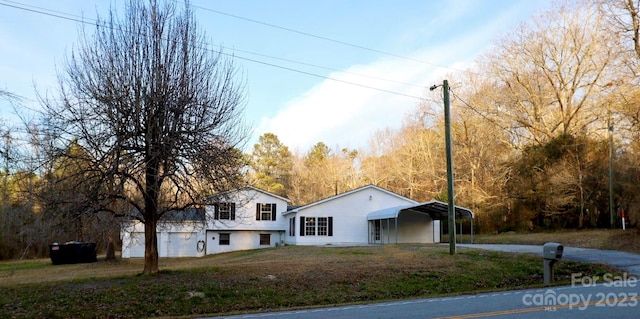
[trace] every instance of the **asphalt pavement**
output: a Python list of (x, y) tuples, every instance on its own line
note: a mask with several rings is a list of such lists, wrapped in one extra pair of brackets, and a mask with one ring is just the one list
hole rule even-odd
[[(565, 246), (562, 259), (581, 262), (598, 263), (607, 264), (620, 269), (630, 274), (640, 276), (640, 254), (608, 250), (603, 250), (569, 247)], [(512, 245), (490, 244), (456, 244), (457, 247), (473, 248), (506, 252), (523, 253), (530, 253), (542, 256), (542, 245)]]

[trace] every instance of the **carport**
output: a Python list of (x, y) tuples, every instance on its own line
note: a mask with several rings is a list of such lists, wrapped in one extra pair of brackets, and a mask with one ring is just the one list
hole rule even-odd
[[(395, 237), (395, 244), (399, 243), (398, 239), (399, 229), (399, 216), (412, 216), (428, 215), (432, 221), (437, 221), (448, 220), (448, 204), (440, 201), (433, 200), (428, 202), (394, 207), (372, 212), (367, 215), (369, 239), (369, 244), (380, 243), (384, 244), (386, 239), (386, 243), (392, 243), (390, 238)], [(456, 220), (465, 219), (470, 219), (471, 223), (471, 242), (473, 242), (473, 214), (471, 210), (460, 206), (455, 206), (454, 212)], [(433, 242), (439, 242), (440, 240), (436, 240), (435, 234), (436, 234), (435, 224), (434, 222), (432, 227), (433, 235)], [(386, 237), (380, 232), (386, 228)], [(438, 239), (440, 234), (440, 227), (438, 227)], [(390, 233), (394, 228), (393, 235)]]

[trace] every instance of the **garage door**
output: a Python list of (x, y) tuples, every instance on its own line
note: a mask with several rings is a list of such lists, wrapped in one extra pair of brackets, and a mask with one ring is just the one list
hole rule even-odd
[(130, 257), (134, 258), (139, 257), (144, 257), (145, 247), (145, 239), (144, 232), (135, 232), (131, 233), (131, 240), (129, 250), (130, 248)]
[(168, 257), (194, 257), (198, 256), (197, 248), (198, 244), (197, 232), (173, 232), (168, 234), (169, 235), (168, 248)]

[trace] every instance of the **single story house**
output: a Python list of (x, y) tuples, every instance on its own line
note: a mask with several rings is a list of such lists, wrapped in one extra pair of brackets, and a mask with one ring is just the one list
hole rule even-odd
[[(239, 189), (215, 195), (208, 199), (209, 204), (200, 211), (202, 215), (190, 214), (191, 218), (169, 218), (159, 223), (158, 232), (159, 257), (199, 256), (237, 250), (244, 250), (285, 245), (355, 245), (405, 243), (440, 243), (441, 221), (448, 218), (447, 204), (437, 201), (420, 203), (374, 185), (368, 185), (300, 207), (288, 207), (289, 200), (280, 196), (252, 186), (246, 186)], [(138, 221), (123, 223), (121, 235), (123, 241), (122, 258), (144, 257), (144, 226)], [(474, 218), (469, 209), (455, 206), (456, 218)]]

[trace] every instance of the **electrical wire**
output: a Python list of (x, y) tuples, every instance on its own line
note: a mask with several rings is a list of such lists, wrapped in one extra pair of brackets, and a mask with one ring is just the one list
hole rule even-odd
[[(334, 78), (288, 67), (223, 52), (222, 50), (216, 50), (208, 48), (201, 48), (214, 53), (226, 55), (235, 58), (272, 67), (319, 78), (383, 92), (411, 98), (419, 100), (423, 100), (423, 98), (412, 95), (390, 90), (384, 89), (349, 81)], [(100, 20), (81, 17), (76, 15), (53, 10), (9, 0), (1, 0), (0, 5), (33, 13), (35, 13), (88, 25), (93, 25), (100, 27), (113, 29), (118, 26), (108, 25), (100, 25)], [(275, 57), (249, 51), (234, 49), (234, 51), (275, 59), (297, 64), (310, 66), (363, 77), (390, 82), (417, 87), (423, 87), (418, 85), (377, 77), (325, 67), (308, 63), (291, 60)]]
[[(371, 48), (356, 44), (310, 33), (290, 28), (277, 25), (270, 23), (248, 18), (233, 14), (224, 12), (217, 10), (195, 5), (191, 5), (191, 7), (218, 14), (253, 23), (293, 33), (330, 42), (363, 50), (397, 58), (405, 60), (428, 65), (455, 71), (462, 71), (462, 70), (451, 68), (446, 66), (440, 65), (409, 57), (389, 52)], [(185, 2), (175, 1), (179, 3), (186, 4)]]

